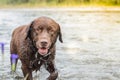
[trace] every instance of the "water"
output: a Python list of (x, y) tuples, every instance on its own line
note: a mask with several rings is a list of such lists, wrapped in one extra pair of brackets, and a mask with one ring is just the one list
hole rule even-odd
[[(60, 10), (55, 10), (35, 9), (14, 9), (10, 10), (0, 10), (0, 42), (4, 42), (5, 44), (5, 52), (3, 55), (0, 51), (0, 80), (19, 80), (14, 77), (19, 76), (23, 77), (21, 70), (21, 63), (19, 60), (16, 73), (13, 75), (9, 72), (11, 71), (9, 58), (10, 56), (9, 47), (11, 36), (12, 31), (17, 27), (21, 25), (28, 24), (33, 20), (38, 17), (43, 16), (51, 17), (52, 18), (60, 24), (62, 30), (63, 38), (64, 43), (62, 45), (58, 40), (57, 44), (56, 63), (56, 68), (57, 66), (59, 72), (59, 76), (58, 80), (119, 80), (120, 78), (120, 36), (120, 12), (113, 12), (115, 11), (107, 12), (101, 12), (103, 11), (97, 12), (82, 11), (76, 10), (72, 11)], [(45, 78), (49, 75), (47, 71), (42, 68), (41, 67), (41, 71), (37, 73), (33, 72), (34, 76), (34, 80), (45, 80)], [(18, 79), (21, 80), (23, 79)]]

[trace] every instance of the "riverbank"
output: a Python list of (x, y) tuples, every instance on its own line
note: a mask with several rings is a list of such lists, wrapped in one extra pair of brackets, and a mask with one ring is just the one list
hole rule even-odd
[(49, 3), (43, 2), (39, 3), (41, 2), (35, 3), (37, 2), (33, 3), (29, 3), (31, 2), (25, 3), (18, 3), (20, 4), (16, 3), (2, 3), (1, 1), (0, 5), (0, 9), (6, 9), (21, 8), (105, 8), (103, 9), (108, 8), (106, 9), (111, 8), (120, 8), (120, 5), (116, 5), (103, 3), (74, 3), (76, 2), (70, 3), (57, 3), (53, 2), (55, 3)]
[(120, 7), (112, 7), (114, 6), (109, 7), (111, 6), (107, 7), (101, 6), (103, 7), (97, 6), (98, 7), (92, 6), (82, 6), (80, 7), (19, 7), (15, 8), (17, 7), (12, 8), (14, 7), (6, 8), (0, 8), (0, 10), (8, 10), (6, 11), (11, 10), (17, 10), (15, 9), (19, 10), (23, 10), (27, 11), (31, 10), (36, 11), (74, 11), (87, 12), (120, 12)]
[(55, 10), (60, 11), (93, 11), (91, 12), (95, 11), (99, 11), (97, 12), (101, 11), (105, 11), (107, 12), (114, 11), (120, 11), (120, 6), (116, 6), (104, 5), (95, 5), (97, 4), (91, 5), (93, 4), (89, 5), (91, 4), (87, 5), (89, 4), (84, 5), (80, 4), (82, 5), (62, 5), (58, 4), (60, 5), (54, 4), (55, 5), (49, 4), (47, 5), (46, 3), (38, 4), (33, 4), (27, 3), (25, 4), (21, 4), (17, 5), (13, 4), (15, 5), (10, 5), (4, 4), (6, 5), (2, 4), (4, 5), (0, 5), (0, 9), (3, 10), (8, 9), (6, 10), (11, 9), (20, 9), (24, 10), (22, 9), (27, 10), (31, 9), (34, 10), (44, 10), (42, 11), (46, 10), (51, 11), (57, 11)]

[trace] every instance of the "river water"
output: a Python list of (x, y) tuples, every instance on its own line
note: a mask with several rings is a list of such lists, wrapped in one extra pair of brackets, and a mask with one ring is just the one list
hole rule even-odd
[[(17, 27), (21, 25), (28, 24), (33, 20), (41, 16), (45, 16), (53, 18), (54, 20), (60, 24), (63, 36), (63, 41), (65, 42), (61, 44), (58, 40), (57, 42), (56, 61), (56, 66), (59, 72), (59, 76), (57, 80), (119, 80), (120, 78), (120, 12), (118, 11), (112, 11), (108, 12), (106, 11), (102, 11), (96, 12), (98, 11), (93, 11), (65, 10), (55, 10), (35, 9), (16, 9), (6, 10), (2, 9), (4, 10), (0, 10), (0, 42), (6, 43), (5, 44), (5, 50), (3, 55), (0, 51), (0, 80), (24, 80), (22, 79), (17, 79), (17, 75), (18, 76), (24, 77), (21, 71), (21, 62), (19, 61), (17, 66), (17, 70), (15, 74), (11, 74), (10, 61), (9, 59), (10, 55), (9, 47), (10, 43), (11, 35), (12, 31)], [(34, 80), (45, 80), (49, 73), (42, 67), (40, 71), (41, 72), (34, 73), (36, 72), (33, 72), (34, 76)]]

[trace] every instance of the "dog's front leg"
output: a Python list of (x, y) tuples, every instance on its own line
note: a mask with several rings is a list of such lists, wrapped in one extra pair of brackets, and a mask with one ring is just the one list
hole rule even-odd
[(53, 61), (45, 63), (45, 66), (47, 70), (50, 74), (50, 76), (46, 79), (49, 80), (56, 80), (58, 76), (58, 72), (56, 68), (55, 70), (55, 65)]
[(24, 75), (25, 80), (33, 80), (32, 75), (32, 71), (29, 67), (25, 66), (22, 65), (21, 69), (22, 67), (22, 71)]

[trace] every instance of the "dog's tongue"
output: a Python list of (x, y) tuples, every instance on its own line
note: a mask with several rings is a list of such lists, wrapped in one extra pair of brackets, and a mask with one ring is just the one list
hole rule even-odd
[(39, 48), (38, 50), (39, 54), (43, 55), (47, 54), (48, 50), (47, 48)]

